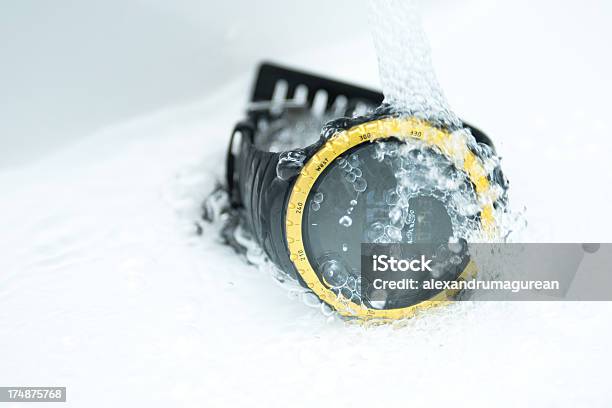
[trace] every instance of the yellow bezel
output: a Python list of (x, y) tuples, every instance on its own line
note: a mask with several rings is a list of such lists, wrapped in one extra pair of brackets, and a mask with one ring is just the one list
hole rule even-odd
[[(307, 286), (322, 300), (342, 315), (362, 318), (397, 319), (412, 317), (417, 311), (449, 302), (456, 293), (455, 291), (444, 291), (429, 300), (404, 308), (383, 310), (373, 309), (354, 303), (329, 289), (319, 279), (307, 257), (302, 237), (302, 220), (308, 195), (317, 179), (324, 171), (339, 155), (356, 146), (366, 142), (393, 137), (403, 140), (411, 138), (417, 139), (436, 148), (453, 162), (457, 168), (464, 170), (474, 185), (479, 198), (484, 198), (491, 194), (490, 187), (486, 172), (480, 159), (468, 148), (464, 137), (434, 126), (427, 122), (416, 118), (386, 118), (370, 121), (336, 133), (310, 158), (301, 171), (292, 189), (287, 207), (285, 227), (290, 258)], [(487, 204), (482, 206), (480, 215), (482, 230), (491, 232), (494, 227), (492, 200), (483, 199)], [(471, 261), (458, 279), (465, 279), (475, 273), (475, 265)]]

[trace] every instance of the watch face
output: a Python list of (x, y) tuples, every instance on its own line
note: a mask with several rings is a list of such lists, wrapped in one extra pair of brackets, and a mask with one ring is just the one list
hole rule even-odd
[[(467, 251), (467, 242), (489, 241), (498, 235), (497, 221), (503, 208), (495, 205), (505, 197), (504, 187), (495, 181), (496, 162), (490, 160), (471, 139), (468, 132), (451, 131), (414, 117), (381, 117), (355, 121), (353, 126), (347, 127), (345, 122), (333, 133), (327, 128), (328, 138), (319, 149), (302, 167), (289, 195), (285, 219), (285, 236), (290, 258), (303, 283), (322, 301), (344, 316), (368, 319), (398, 319), (413, 316), (415, 312), (456, 298), (457, 292), (441, 288), (434, 280), (448, 281), (471, 278), (476, 271)], [(404, 281), (417, 280), (416, 288), (376, 287), (376, 275), (371, 273), (376, 267), (373, 263), (361, 263), (386, 252), (396, 260), (415, 260), (414, 255), (429, 256), (431, 268), (412, 269), (406, 272), (409, 276), (399, 275)], [(426, 281), (429, 285), (419, 285), (417, 281)]]
[[(319, 279), (327, 287), (356, 303), (367, 303), (368, 294), (361, 294), (361, 243), (411, 243), (439, 245), (444, 248), (459, 235), (463, 235), (458, 226), (470, 222), (476, 222), (473, 215), (458, 211), (468, 201), (477, 200), (472, 186), (462, 174), (442, 155), (420, 143), (408, 143), (391, 138), (374, 142), (367, 142), (356, 146), (336, 158), (317, 179), (308, 196), (305, 207), (302, 228), (306, 255)], [(365, 305), (370, 308), (388, 309), (410, 306), (431, 297), (432, 293), (424, 293), (414, 298), (398, 297), (389, 292), (385, 302)]]

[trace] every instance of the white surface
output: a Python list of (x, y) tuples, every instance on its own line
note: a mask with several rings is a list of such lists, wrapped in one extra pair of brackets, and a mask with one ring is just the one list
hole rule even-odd
[(0, 122), (0, 167), (28, 162), (98, 129), (154, 110), (203, 99), (228, 81), (249, 69), (262, 58), (285, 56), (295, 51), (297, 43), (302, 48), (317, 47), (320, 42), (344, 40), (346, 34), (327, 22), (328, 18), (320, 10), (349, 19), (360, 18), (361, 13), (352, 0), (293, 2), (278, 0), (245, 1), (241, 0), (104, 0), (57, 0), (50, 2), (21, 0), (0, 3), (0, 48), (2, 52), (0, 67), (0, 108), (3, 116)]
[[(611, 406), (607, 384), (611, 356), (610, 303), (527, 304), (465, 303), (412, 320), (403, 329), (348, 327), (338, 322), (327, 322), (321, 314), (290, 298), (262, 273), (243, 264), (230, 249), (218, 245), (210, 228), (199, 238), (192, 231), (201, 201), (221, 173), (227, 136), (235, 120), (240, 117), (248, 85), (246, 73), (200, 102), (114, 125), (21, 166), (6, 166), (0, 173), (3, 197), (0, 201), (0, 385), (66, 385), (70, 407), (139, 406), (371, 406), (393, 401), (416, 406), (443, 404), (462, 406)], [(545, 2), (523, 2), (493, 6), (477, 2), (439, 12), (438, 30), (429, 29), (440, 80), (456, 110), (483, 128), (495, 139), (511, 183), (511, 198), (518, 206), (527, 205), (528, 239), (547, 241), (610, 241), (611, 233), (608, 163), (610, 126), (605, 98), (610, 92), (610, 61), (601, 48), (611, 29), (600, 23), (610, 17), (609, 10), (563, 5), (545, 15)], [(283, 60), (365, 83), (375, 70), (375, 59), (360, 37), (345, 43), (304, 51)], [(351, 52), (365, 49), (362, 61), (328, 58), (334, 51)]]

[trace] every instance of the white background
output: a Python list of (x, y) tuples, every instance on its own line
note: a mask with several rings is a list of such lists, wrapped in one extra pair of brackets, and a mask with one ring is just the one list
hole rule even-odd
[[(383, 404), (390, 400), (415, 405), (451, 403), (461, 406), (610, 406), (607, 381), (610, 363), (610, 304), (464, 304), (415, 319), (402, 329), (348, 327), (290, 299), (265, 276), (216, 243), (213, 229), (205, 226), (204, 238), (192, 234), (201, 201), (222, 173), (223, 154), (232, 125), (241, 116), (255, 63), (264, 58), (372, 86), (378, 84), (376, 63), (363, 2), (118, 1), (94, 2), (21, 0), (0, 5), (0, 228), (0, 384), (5, 385), (67, 385), (70, 406), (208, 406), (262, 404), (273, 406)], [(511, 184), (511, 199), (516, 210), (526, 207), (526, 241), (610, 242), (610, 121), (608, 112), (612, 66), (609, 49), (611, 7), (609, 2), (493, 1), (429, 1), (423, 12), (439, 78), (453, 107), (461, 116), (485, 130), (496, 142)]]

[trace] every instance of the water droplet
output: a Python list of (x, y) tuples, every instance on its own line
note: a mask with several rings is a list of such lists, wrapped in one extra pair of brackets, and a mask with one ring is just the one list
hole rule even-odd
[(283, 180), (287, 180), (295, 176), (299, 173), (303, 166), (306, 158), (306, 154), (300, 150), (294, 151), (289, 151), (281, 153), (276, 168), (277, 177)]
[(350, 205), (354, 207), (355, 206), (357, 205), (357, 201), (353, 199), (353, 200), (350, 201)]
[(313, 196), (313, 200), (317, 203), (322, 203), (324, 199), (324, 197), (323, 193), (319, 192), (318, 192)]
[(311, 203), (311, 209), (314, 211), (318, 211), (320, 208), (320, 204), (314, 201), (312, 202)]
[(343, 242), (342, 247), (343, 252), (347, 252), (348, 250), (348, 246), (345, 242), (344, 244)]

